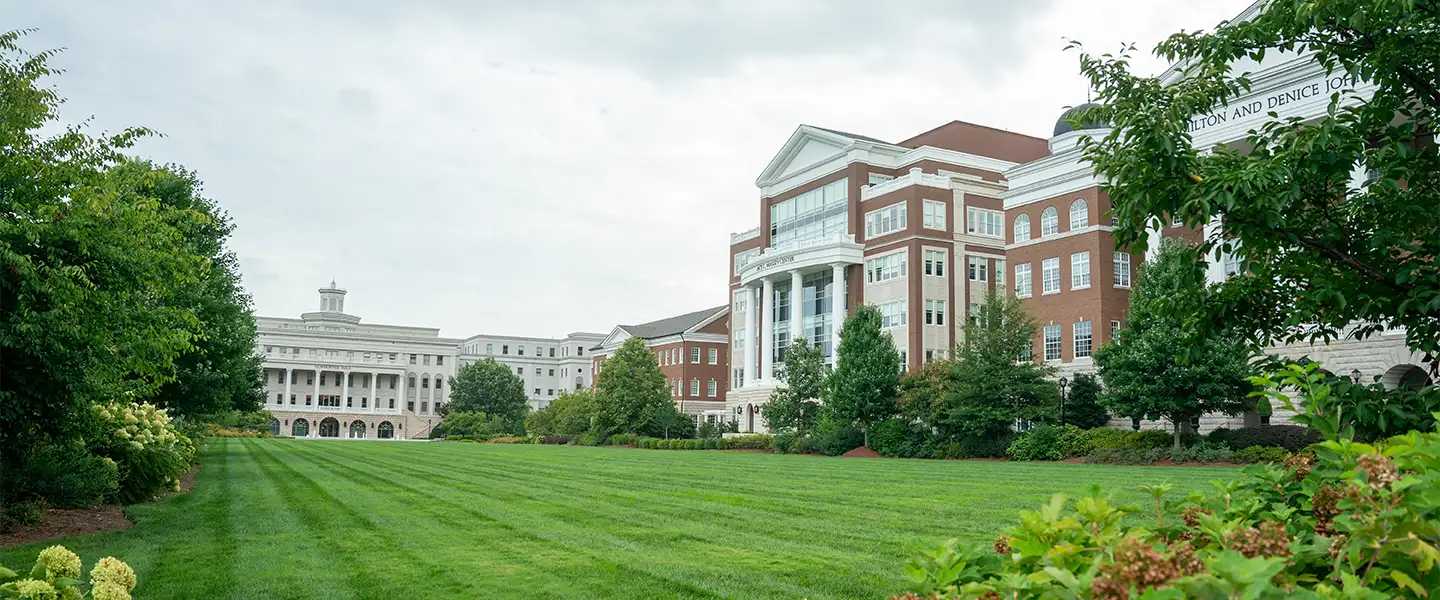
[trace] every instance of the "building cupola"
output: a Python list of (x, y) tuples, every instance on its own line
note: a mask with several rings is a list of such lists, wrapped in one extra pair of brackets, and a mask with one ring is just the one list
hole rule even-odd
[(1052, 137), (1056, 137), (1072, 131), (1080, 130), (1103, 129), (1108, 128), (1108, 125), (1101, 121), (1095, 120), (1090, 120), (1082, 123), (1078, 130), (1069, 122), (1072, 116), (1087, 109), (1099, 106), (1097, 103), (1086, 103), (1066, 110), (1057, 121), (1054, 127)]
[(346, 290), (338, 288), (335, 281), (333, 279), (328, 286), (319, 289), (320, 297), (320, 311), (324, 312), (343, 313)]

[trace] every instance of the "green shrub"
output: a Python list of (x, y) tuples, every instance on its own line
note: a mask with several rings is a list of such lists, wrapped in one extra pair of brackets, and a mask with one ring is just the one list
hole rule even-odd
[(773, 436), (766, 434), (752, 434), (750, 435), (726, 438), (728, 449), (769, 450), (774, 449), (774, 441), (777, 436)]
[(1060, 460), (1084, 456), (1088, 451), (1088, 446), (1085, 442), (1084, 432), (1075, 425), (1054, 426), (1045, 424), (1034, 427), (1029, 431), (1018, 435), (1006, 450), (1007, 456), (1014, 460)]
[(490, 416), (483, 412), (473, 411), (452, 412), (445, 415), (439, 424), (430, 431), (430, 438), (444, 438), (449, 441), (452, 437), (464, 436), (463, 440), (483, 439), (487, 436), (508, 435), (522, 432), (521, 423), (508, 421), (500, 415)]
[(1322, 441), (1319, 433), (1300, 425), (1264, 425), (1233, 430), (1225, 429), (1217, 429), (1206, 436), (1208, 440), (1223, 443), (1233, 450), (1238, 450), (1254, 446), (1280, 447), (1293, 452), (1297, 452), (1309, 445)]
[(179, 480), (189, 469), (196, 457), (196, 447), (189, 438), (179, 434), (164, 411), (149, 404), (111, 402), (94, 404), (92, 408), (98, 425), (98, 434), (88, 444), (90, 451), (99, 456), (113, 460), (118, 468), (118, 489), (114, 497), (119, 503), (128, 504), (152, 500), (162, 491), (179, 489)]
[(570, 437), (566, 435), (547, 435), (540, 438), (540, 444), (565, 445), (570, 443)]
[(960, 442), (956, 441), (950, 441), (939, 445), (935, 453), (935, 458), (948, 459), (960, 459), (967, 458), (964, 445)]
[(1161, 448), (1099, 448), (1092, 451), (1085, 456), (1084, 462), (1096, 464), (1138, 465), (1153, 464), (1168, 456), (1168, 450)]
[(929, 458), (933, 453), (929, 434), (923, 426), (903, 418), (892, 418), (877, 423), (871, 426), (870, 437), (870, 447), (882, 456), (909, 458)]
[(638, 438), (637, 434), (629, 433), (622, 433), (611, 436), (610, 441), (610, 445), (631, 446), (636, 445)]
[(718, 438), (714, 440), (715, 445), (715, 449), (721, 450), (725, 450), (729, 448), (728, 441), (724, 438)]
[(843, 424), (827, 417), (822, 417), (818, 422), (814, 432), (815, 444), (820, 453), (830, 456), (837, 456), (861, 446), (864, 442), (864, 433), (858, 428), (849, 424)]
[(35, 523), (41, 520), (45, 507), (44, 501), (36, 499), (0, 502), (0, 533), (8, 532), (18, 527)]
[(1234, 452), (1231, 459), (1235, 462), (1244, 464), (1267, 463), (1281, 463), (1293, 453), (1283, 448), (1274, 447), (1252, 446)]
[(1006, 456), (1006, 450), (1016, 437), (1015, 433), (1008, 433), (993, 437), (967, 437), (960, 440), (962, 456), (956, 458), (1002, 458)]
[(772, 439), (772, 445), (770, 449), (778, 453), (787, 454), (798, 452), (798, 443), (800, 439), (800, 435), (791, 431), (786, 431), (775, 434)]
[[(1172, 433), (1160, 430), (1143, 430), (1139, 431), (1107, 428), (1096, 428), (1084, 432), (1081, 438), (1087, 451), (1099, 449), (1132, 449), (1169, 448), (1173, 446), (1173, 438)], [(1184, 436), (1181, 443), (1188, 443)]]
[(715, 438), (704, 438), (701, 443), (701, 449), (708, 450), (712, 450), (717, 448), (716, 443), (718, 440)]
[(95, 455), (79, 443), (63, 444), (46, 443), (30, 449), (23, 455), (18, 475), (5, 482), (4, 496), (16, 501), (25, 502), (38, 499), (56, 508), (89, 508), (115, 497), (119, 491), (119, 466), (114, 460)]
[(1171, 460), (1176, 463), (1197, 462), (1201, 463), (1228, 462), (1232, 460), (1233, 452), (1229, 447), (1222, 443), (1202, 440), (1190, 446), (1182, 448), (1179, 452), (1171, 451)]
[(487, 443), (500, 444), (520, 444), (529, 442), (528, 438), (521, 436), (496, 436), (485, 440)]

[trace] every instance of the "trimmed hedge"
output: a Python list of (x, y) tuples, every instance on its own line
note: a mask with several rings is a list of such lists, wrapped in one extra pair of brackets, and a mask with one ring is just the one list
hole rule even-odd
[(1264, 425), (1233, 430), (1227, 429), (1217, 429), (1206, 436), (1208, 440), (1225, 444), (1233, 450), (1239, 450), (1255, 446), (1283, 448), (1291, 452), (1297, 452), (1312, 444), (1321, 441), (1321, 436), (1316, 432), (1300, 425)]
[(1084, 439), (1085, 431), (1074, 425), (1053, 426), (1048, 424), (1038, 426), (1020, 435), (1007, 447), (1006, 453), (1012, 460), (1060, 460), (1085, 456), (1090, 449)]
[(639, 436), (633, 433), (622, 433), (611, 436), (609, 441), (611, 445), (630, 446), (634, 446), (639, 438)]
[(754, 434), (745, 436), (723, 438), (730, 449), (767, 450), (771, 450), (775, 449), (775, 440), (779, 437), (765, 434)]
[(1290, 456), (1290, 452), (1284, 448), (1274, 447), (1252, 446), (1234, 452), (1232, 458), (1234, 462), (1247, 464), (1264, 463), (1280, 463)]

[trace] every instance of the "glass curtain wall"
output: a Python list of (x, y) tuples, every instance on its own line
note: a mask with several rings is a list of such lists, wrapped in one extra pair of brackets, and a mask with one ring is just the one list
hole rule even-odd
[(771, 206), (770, 223), (770, 246), (776, 247), (791, 243), (796, 243), (833, 234), (842, 234), (848, 232), (848, 188), (846, 179), (842, 179), (819, 188)]

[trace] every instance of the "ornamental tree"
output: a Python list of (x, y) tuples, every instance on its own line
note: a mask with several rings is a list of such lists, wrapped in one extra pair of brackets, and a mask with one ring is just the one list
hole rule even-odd
[(668, 412), (679, 412), (671, 398), (670, 388), (654, 356), (647, 348), (643, 339), (631, 336), (604, 362), (596, 380), (596, 427), (601, 438), (621, 432), (650, 436), (666, 435), (672, 424)]
[[(1175, 237), (1163, 240), (1153, 263), (1147, 265), (1131, 294), (1126, 326), (1120, 330), (1114, 340), (1098, 349), (1093, 357), (1105, 385), (1099, 403), (1120, 417), (1164, 418), (1172, 423), (1174, 448), (1179, 451), (1182, 426), (1205, 413), (1237, 414), (1252, 406), (1247, 396), (1254, 389), (1247, 379), (1255, 374), (1249, 363), (1254, 354), (1240, 333), (1221, 329), (1207, 329), (1198, 335), (1187, 331), (1184, 316), (1160, 308), (1161, 302), (1188, 299), (1204, 292), (1204, 277), (1193, 269), (1193, 248)], [(1176, 347), (1176, 341), (1189, 338), (1192, 352), (1188, 354)]]
[(840, 422), (858, 426), (864, 434), (864, 444), (868, 447), (869, 425), (897, 413), (897, 396), (901, 365), (892, 337), (881, 330), (881, 314), (872, 306), (862, 305), (845, 322), (841, 331), (835, 370), (827, 380), (824, 399), (828, 413)]
[[(1155, 53), (1180, 66), (1174, 78), (1163, 80), (1133, 73), (1128, 61), (1133, 45), (1117, 55), (1081, 55), (1081, 67), (1102, 106), (1075, 115), (1076, 122), (1101, 120), (1113, 127), (1105, 136), (1085, 142), (1085, 154), (1103, 180), (1118, 222), (1117, 242), (1144, 251), (1146, 227), (1173, 216), (1192, 226), (1218, 223), (1218, 229), (1198, 249), (1207, 256), (1216, 250), (1235, 252), (1244, 260), (1244, 272), (1197, 296), (1198, 305), (1170, 305), (1197, 324), (1245, 322), (1244, 335), (1256, 344), (1363, 337), (1403, 326), (1408, 347), (1432, 355), (1440, 352), (1440, 262), (1440, 159), (1435, 142), (1440, 96), (1440, 14), (1435, 2), (1410, 0), (1302, 0), (1266, 3), (1262, 11), (1243, 22), (1222, 23), (1214, 32), (1179, 32), (1157, 46)], [(1272, 114), (1231, 147), (1196, 147), (1189, 129), (1192, 117), (1219, 109), (1252, 87), (1248, 73), (1232, 70), (1229, 64), (1242, 59), (1262, 60), (1284, 51), (1318, 63), (1343, 86), (1331, 95), (1328, 115), (1312, 123)], [(1361, 98), (1350, 89), (1357, 80), (1374, 90)]]
[(493, 358), (487, 357), (473, 363), (461, 366), (453, 377), (449, 378), (451, 389), (450, 400), (445, 409), (447, 413), (456, 412), (477, 412), (504, 419), (512, 431), (519, 431), (529, 409), (529, 403), (525, 392), (523, 379), (514, 373), (509, 366), (496, 362)]
[(1107, 426), (1111, 414), (1098, 402), (1101, 389), (1099, 382), (1093, 374), (1079, 373), (1074, 376), (1064, 401), (1062, 424), (1071, 424), (1084, 429), (1088, 429)]
[(819, 398), (823, 392), (826, 376), (823, 355), (820, 348), (810, 346), (804, 339), (788, 347), (781, 377), (785, 385), (775, 389), (764, 407), (764, 418), (771, 429), (777, 431), (795, 431), (803, 436), (813, 425), (820, 408)]

